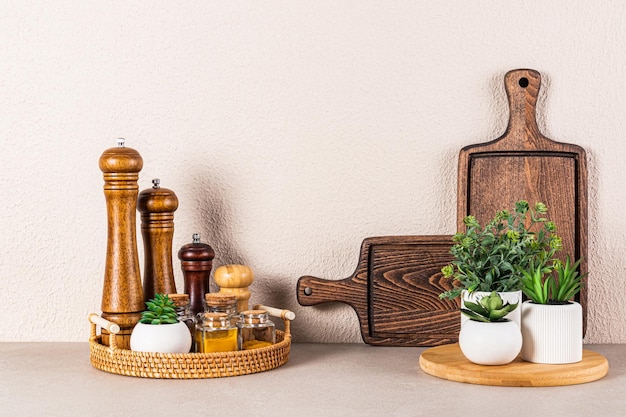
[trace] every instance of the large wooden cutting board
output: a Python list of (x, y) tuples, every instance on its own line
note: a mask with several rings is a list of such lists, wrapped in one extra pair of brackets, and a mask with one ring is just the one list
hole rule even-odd
[(353, 307), (359, 319), (363, 339), (367, 344), (393, 346), (433, 346), (457, 341), (460, 327), (459, 307), (457, 302), (439, 299), (439, 293), (451, 288), (449, 281), (443, 278), (440, 269), (452, 260), (449, 250), (452, 244), (451, 236), (387, 236), (366, 238), (362, 244), (357, 268), (350, 277), (339, 280), (322, 279), (309, 276), (302, 276), (297, 283), (297, 298), (300, 305), (308, 306), (329, 302), (343, 302)]
[[(497, 210), (513, 207), (516, 200), (525, 199), (532, 203), (539, 201), (544, 202), (550, 210), (550, 218), (557, 224), (564, 243), (565, 252), (584, 259), (580, 270), (587, 271), (587, 176), (585, 151), (579, 146), (552, 141), (541, 134), (536, 122), (536, 105), (541, 79), (540, 74), (533, 70), (516, 70), (507, 73), (504, 80), (510, 109), (510, 120), (504, 135), (492, 141), (465, 147), (460, 151), (458, 169), (458, 230), (464, 230), (463, 219), (467, 214), (474, 214), (481, 223), (491, 218)], [(350, 277), (338, 281), (305, 276), (299, 279), (296, 290), (299, 303), (306, 306), (329, 302), (343, 302), (353, 307), (358, 317), (364, 342), (375, 345), (400, 346), (433, 346), (456, 342), (460, 326), (460, 315), (457, 301), (442, 300), (437, 296), (452, 284), (440, 274), (440, 268), (450, 262), (451, 236), (389, 236), (364, 239), (357, 268)], [(586, 326), (586, 288), (576, 297), (583, 307), (585, 330)]]
[[(510, 111), (508, 127), (501, 137), (489, 142), (467, 146), (459, 152), (458, 185), (457, 230), (464, 230), (463, 218), (471, 213), (483, 224), (498, 211), (507, 208), (512, 209), (516, 201), (524, 199), (532, 205), (539, 200), (548, 206), (548, 218), (556, 223), (564, 245), (563, 255), (568, 254), (577, 259), (582, 257), (581, 271), (587, 271), (587, 175), (585, 151), (580, 146), (557, 142), (547, 138), (539, 130), (536, 119), (536, 105), (542, 77), (536, 70), (522, 69), (508, 72), (504, 80)], [(583, 308), (585, 330), (587, 311), (587, 290), (583, 289), (577, 297)]]

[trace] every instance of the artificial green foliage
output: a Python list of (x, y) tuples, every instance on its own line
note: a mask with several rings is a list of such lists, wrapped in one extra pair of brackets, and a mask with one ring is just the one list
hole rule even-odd
[(497, 292), (493, 291), (487, 296), (480, 298), (477, 303), (466, 301), (464, 302), (465, 308), (461, 308), (461, 312), (472, 320), (483, 322), (497, 322), (506, 321), (505, 316), (517, 308), (518, 303), (513, 304), (505, 303)]
[(565, 263), (558, 259), (554, 260), (551, 266), (540, 264), (536, 266), (532, 265), (526, 270), (522, 270), (522, 291), (529, 299), (538, 304), (556, 304), (565, 303), (576, 295), (582, 288), (583, 284), (582, 280), (588, 273), (580, 274), (578, 270), (581, 259), (572, 263), (568, 254)]
[(517, 291), (521, 289), (522, 270), (526, 270), (532, 265), (544, 264), (562, 248), (561, 238), (556, 234), (556, 225), (544, 217), (548, 210), (545, 204), (538, 202), (531, 208), (526, 200), (516, 201), (514, 211), (503, 210), (496, 213), (494, 218), (482, 227), (474, 216), (465, 216), (464, 223), (466, 227), (465, 232), (458, 232), (453, 237), (454, 244), (450, 250), (455, 260), (441, 269), (443, 276), (452, 279), (454, 288), (441, 294), (441, 298), (453, 299), (459, 296), (463, 290), (472, 291), (498, 292)]
[(146, 302), (147, 310), (142, 313), (141, 323), (158, 325), (161, 324), (173, 324), (178, 322), (175, 306), (174, 302), (166, 295), (160, 294), (156, 294), (154, 298)]

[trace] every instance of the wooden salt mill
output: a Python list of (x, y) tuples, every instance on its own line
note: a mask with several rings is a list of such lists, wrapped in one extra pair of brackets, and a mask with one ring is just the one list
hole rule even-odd
[[(130, 349), (130, 334), (141, 317), (141, 313), (145, 308), (139, 266), (136, 237), (136, 209), (138, 189), (138, 174), (144, 164), (142, 158), (136, 150), (124, 147), (124, 139), (118, 139), (118, 147), (105, 150), (99, 160), (99, 166), (104, 178), (104, 192), (107, 206), (108, 236), (104, 282), (101, 307), (102, 317), (119, 325), (120, 331), (117, 336), (117, 346), (123, 349)], [(102, 340), (105, 345), (109, 345), (109, 333), (102, 328)]]
[(192, 237), (194, 242), (182, 246), (177, 255), (181, 261), (181, 266), (184, 276), (184, 293), (189, 294), (190, 304), (190, 309), (194, 315), (204, 311), (204, 302), (205, 294), (210, 292), (209, 282), (212, 265), (212, 261), (215, 255), (213, 248), (209, 245), (200, 242), (200, 235), (196, 233)]
[(153, 187), (140, 192), (137, 204), (137, 209), (141, 214), (141, 230), (144, 246), (143, 296), (145, 301), (152, 299), (155, 294), (172, 294), (177, 293), (172, 264), (172, 243), (174, 231), (174, 212), (178, 207), (178, 200), (174, 192), (166, 188), (159, 188), (160, 179), (152, 179)]
[(248, 287), (252, 284), (254, 277), (252, 270), (248, 267), (244, 265), (224, 265), (216, 269), (214, 276), (214, 281), (220, 288), (220, 293), (227, 293), (234, 294), (237, 298), (237, 311), (240, 312), (248, 310), (248, 301), (251, 295)]

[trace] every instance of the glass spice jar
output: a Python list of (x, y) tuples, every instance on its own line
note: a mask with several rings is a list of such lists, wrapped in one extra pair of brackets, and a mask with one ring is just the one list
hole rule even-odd
[(185, 323), (185, 324), (189, 330), (192, 340), (192, 344), (189, 352), (196, 352), (194, 338), (196, 322), (196, 318), (191, 311), (189, 295), (187, 294), (168, 294), (168, 297), (172, 300), (175, 305), (176, 313), (179, 321)]
[(196, 351), (201, 353), (237, 351), (237, 327), (232, 324), (225, 313), (209, 313), (202, 314), (202, 319), (196, 325), (195, 339), (196, 345)]
[(240, 319), (237, 324), (239, 332), (238, 337), (238, 348), (241, 350), (255, 349), (270, 346), (275, 343), (275, 325), (268, 317), (268, 313), (264, 310), (246, 310), (240, 314)]
[(230, 321), (235, 327), (239, 318), (237, 310), (237, 299), (234, 294), (224, 293), (207, 293), (205, 296), (205, 312), (216, 313), (222, 313), (227, 314)]

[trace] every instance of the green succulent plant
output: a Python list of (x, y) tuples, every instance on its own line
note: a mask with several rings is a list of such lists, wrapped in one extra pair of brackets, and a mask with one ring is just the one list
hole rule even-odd
[(159, 324), (173, 324), (178, 322), (178, 319), (174, 303), (167, 295), (161, 294), (155, 294), (155, 297), (145, 303), (148, 309), (142, 313), (142, 318), (138, 321), (145, 324), (161, 325)]
[(461, 295), (462, 290), (492, 292), (517, 291), (521, 289), (522, 270), (528, 269), (531, 263), (535, 265), (543, 264), (554, 256), (562, 247), (561, 239), (556, 233), (556, 225), (545, 217), (548, 210), (545, 204), (538, 202), (532, 208), (526, 200), (516, 201), (514, 211), (502, 210), (496, 213), (493, 219), (482, 226), (473, 215), (464, 217), (465, 231), (456, 233), (453, 237), (453, 245), (450, 251), (454, 258), (452, 262), (441, 269), (443, 276), (452, 279), (455, 288), (440, 294), (441, 298), (453, 299)]
[(504, 317), (517, 308), (518, 303), (513, 304), (505, 303), (497, 292), (493, 291), (487, 296), (480, 298), (477, 303), (466, 301), (464, 302), (465, 308), (461, 308), (461, 312), (472, 320), (482, 322), (497, 322), (508, 321)]
[(568, 254), (564, 263), (558, 259), (554, 260), (552, 265), (548, 266), (540, 263), (536, 266), (532, 263), (527, 270), (521, 270), (522, 276), (522, 291), (529, 299), (538, 304), (561, 304), (566, 303), (578, 293), (582, 288), (584, 284), (582, 280), (586, 277), (588, 273), (580, 274), (578, 270), (581, 259), (573, 263)]

